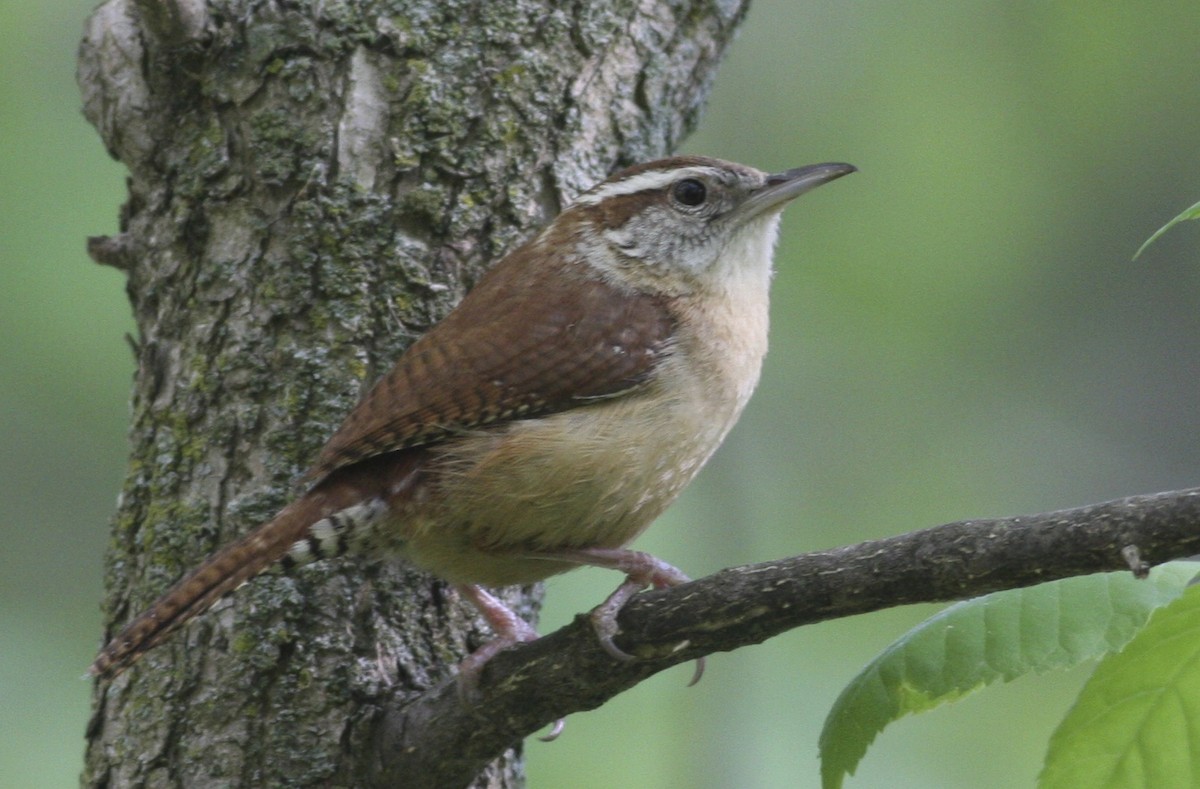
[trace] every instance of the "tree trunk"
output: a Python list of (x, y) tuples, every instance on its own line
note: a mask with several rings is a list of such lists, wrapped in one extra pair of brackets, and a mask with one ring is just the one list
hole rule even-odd
[[(619, 166), (668, 153), (694, 123), (717, 62), (744, 12), (744, 2), (687, 3), (652, 0), (598, 2), (421, 0), (303, 4), (233, 0), (109, 0), (88, 21), (78, 67), (86, 114), (131, 176), (119, 235), (89, 241), (95, 259), (124, 269), (138, 328), (129, 467), (106, 566), (108, 635), (215, 548), (267, 519), (294, 494), (296, 480), (361, 393), (413, 339), (449, 310), (483, 268), (558, 212), (566, 200)], [(90, 786), (362, 786), (375, 784), (382, 702), (401, 689), (415, 694), (451, 679), (455, 663), (486, 636), (472, 611), (442, 583), (407, 566), (347, 560), (254, 580), (111, 683), (96, 683), (83, 784)], [(518, 742), (475, 780), (478, 786), (518, 787), (523, 781)], [(508, 601), (534, 615), (538, 589), (511, 590)], [(449, 772), (420, 780), (436, 786), (462, 784)]]

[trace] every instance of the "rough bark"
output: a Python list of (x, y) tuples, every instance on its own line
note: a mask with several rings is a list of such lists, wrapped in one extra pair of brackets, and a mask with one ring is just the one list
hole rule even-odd
[[(744, 3), (653, 0), (559, 3), (552, 0), (301, 3), (224, 0), (109, 0), (89, 18), (80, 52), (79, 77), (87, 116), (131, 175), (119, 234), (89, 242), (96, 260), (125, 270), (138, 328), (129, 467), (107, 561), (105, 619), (109, 634), (219, 544), (263, 521), (287, 501), (300, 474), (363, 390), (411, 340), (447, 311), (486, 264), (556, 213), (564, 201), (618, 166), (668, 153), (694, 122), (718, 60), (744, 12)], [(381, 778), (391, 705), (448, 681), (454, 665), (482, 637), (475, 618), (436, 579), (393, 564), (346, 561), (252, 582), (113, 683), (96, 685), (83, 784), (90, 786), (356, 786), (408, 778)], [(481, 786), (521, 785), (519, 738), (511, 737), (466, 775), (502, 752), (475, 781)], [(463, 785), (461, 763), (446, 754), (426, 754), (425, 785)], [(509, 600), (534, 615), (538, 591), (514, 590)]]

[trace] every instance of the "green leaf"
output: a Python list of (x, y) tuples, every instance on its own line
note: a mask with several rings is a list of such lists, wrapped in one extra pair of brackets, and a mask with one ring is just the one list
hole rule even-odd
[(1136, 260), (1146, 248), (1173, 226), (1183, 221), (1200, 219), (1200, 202), (1198, 202), (1175, 217), (1149, 237), (1137, 251), (1132, 260)]
[(1052, 738), (1039, 784), (1043, 789), (1086, 787), (1192, 787), (1200, 785), (1200, 587), (1193, 586), (1176, 601), (1156, 612), (1142, 631), (1122, 651), (1103, 659)]
[(1149, 580), (1138, 580), (1128, 571), (1071, 578), (1022, 589), (1000, 592), (954, 605), (914, 628), (880, 654), (845, 688), (829, 712), (820, 740), (822, 783), (826, 789), (837, 789), (854, 770), (874, 738), (891, 722), (907, 714), (922, 711), (959, 698), (997, 680), (1009, 681), (1024, 674), (1071, 667), (1121, 648), (1139, 631), (1153, 610), (1177, 597), (1197, 570), (1197, 565), (1180, 561), (1154, 569)]

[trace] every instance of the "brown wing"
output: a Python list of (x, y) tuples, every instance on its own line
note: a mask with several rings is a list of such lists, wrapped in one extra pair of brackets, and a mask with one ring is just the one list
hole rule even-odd
[(528, 244), (497, 264), (444, 320), (419, 339), (366, 395), (324, 447), (308, 478), (318, 480), (338, 468), (378, 454), (438, 441), (455, 431), (500, 421), (549, 414), (626, 391), (643, 383), (668, 349), (674, 326), (661, 300), (581, 275), (572, 265), (534, 266), (527, 260), (533, 249)]

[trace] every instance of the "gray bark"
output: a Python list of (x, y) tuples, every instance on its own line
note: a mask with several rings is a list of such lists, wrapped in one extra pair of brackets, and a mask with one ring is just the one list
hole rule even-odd
[[(96, 260), (125, 269), (137, 328), (130, 459), (107, 562), (105, 618), (108, 635), (217, 546), (270, 517), (294, 492), (295, 481), (367, 385), (416, 337), (450, 308), (485, 266), (556, 213), (563, 202), (619, 165), (667, 154), (694, 123), (717, 62), (745, 11), (745, 3), (620, 0), (563, 4), (552, 0), (287, 3), (228, 0), (109, 0), (89, 18), (80, 52), (79, 77), (87, 116), (131, 175), (119, 234), (89, 242)], [(396, 726), (396, 701), (451, 682), (454, 664), (485, 636), (468, 608), (436, 579), (395, 564), (342, 561), (251, 582), (112, 683), (96, 684), (83, 783), (89, 786), (402, 786), (406, 779), (379, 773)], [(500, 739), (477, 786), (519, 786), (523, 781), (518, 732)], [(483, 761), (466, 765), (447, 754), (425, 754), (423, 785), (460, 785)], [(538, 589), (511, 590), (509, 601), (535, 616)]]

